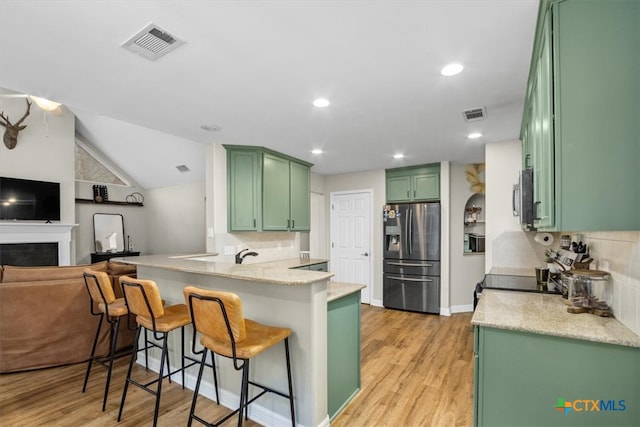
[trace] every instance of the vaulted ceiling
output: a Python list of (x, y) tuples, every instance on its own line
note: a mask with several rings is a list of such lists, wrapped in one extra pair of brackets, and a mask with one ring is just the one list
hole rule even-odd
[[(61, 102), (77, 115), (77, 133), (107, 156), (146, 189), (204, 179), (204, 149), (208, 142), (265, 146), (314, 163), (313, 173), (335, 174), (449, 160), (462, 163), (483, 161), (485, 143), (518, 138), (538, 6), (538, 0), (364, 1), (57, 1), (0, 1), (0, 87)], [(153, 62), (127, 50), (120, 45), (151, 22), (186, 43)], [(463, 119), (463, 110), (486, 107), (486, 119), (469, 123)], [(464, 64), (463, 72), (447, 78), (440, 74), (441, 67), (454, 61)], [(311, 106), (317, 97), (329, 98), (331, 106), (321, 109)], [(192, 170), (182, 174), (174, 167), (185, 164)], [(473, 131), (484, 135), (473, 141), (466, 137)], [(202, 125), (220, 127), (214, 132), (203, 130)], [(319, 156), (310, 153), (315, 147), (324, 150)], [(406, 155), (402, 160), (391, 157), (397, 152)]]

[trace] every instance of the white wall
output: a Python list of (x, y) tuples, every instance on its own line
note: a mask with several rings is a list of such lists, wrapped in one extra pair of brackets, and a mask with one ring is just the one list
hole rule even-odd
[[(205, 182), (196, 182), (186, 184), (147, 190), (145, 198), (146, 224), (147, 235), (145, 253), (150, 254), (170, 254), (203, 253), (206, 249), (205, 206)], [(136, 246), (134, 239), (134, 250), (140, 250)]]
[[(372, 206), (374, 214), (372, 219), (373, 235), (372, 239), (371, 260), (373, 266), (372, 287), (370, 291), (372, 305), (382, 306), (382, 294), (383, 284), (382, 272), (383, 256), (382, 229), (383, 225), (382, 218), (382, 210), (385, 203), (385, 170), (373, 171), (335, 175), (325, 177), (325, 200), (327, 217), (325, 235), (330, 237), (330, 196), (331, 192), (362, 190), (372, 189), (373, 193)], [(326, 253), (331, 254), (330, 247), (331, 243), (330, 238), (326, 238), (327, 242)]]
[[(473, 311), (473, 293), (475, 286), (484, 276), (484, 254), (472, 253), (464, 254), (464, 213), (466, 202), (474, 193), (471, 189), (471, 185), (466, 179), (466, 168), (470, 165), (464, 164), (451, 164), (450, 171), (450, 284), (450, 304), (452, 313), (468, 311)], [(484, 218), (485, 212), (481, 212)]]
[[(36, 104), (32, 102), (30, 114), (21, 124), (28, 126), (18, 134), (18, 143), (14, 149), (10, 150), (0, 142), (0, 175), (9, 177), (56, 182), (60, 182), (61, 200), (61, 224), (75, 224), (75, 154), (74, 150), (75, 116), (65, 107), (61, 106), (62, 113), (44, 113)], [(27, 105), (24, 97), (8, 97), (0, 96), (0, 110), (15, 124), (26, 112)], [(16, 93), (0, 88), (0, 95)], [(4, 135), (5, 128), (0, 126), (0, 132)]]

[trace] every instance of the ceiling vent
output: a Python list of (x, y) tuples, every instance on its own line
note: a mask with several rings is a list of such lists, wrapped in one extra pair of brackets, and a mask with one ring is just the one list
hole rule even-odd
[(482, 120), (486, 118), (486, 109), (487, 108), (484, 107), (480, 108), (476, 108), (463, 111), (463, 115), (464, 119), (468, 122)]
[(154, 24), (150, 23), (144, 28), (122, 44), (122, 47), (146, 58), (153, 61), (165, 55), (185, 43)]
[(179, 165), (175, 167), (182, 173), (185, 173), (190, 171), (190, 169), (185, 165)]

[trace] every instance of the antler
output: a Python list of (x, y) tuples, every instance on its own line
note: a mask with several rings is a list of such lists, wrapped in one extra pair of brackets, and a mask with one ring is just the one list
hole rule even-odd
[(30, 107), (33, 103), (30, 103), (28, 99), (25, 98), (28, 106), (27, 110), (23, 116), (19, 121), (14, 124), (11, 123), (8, 117), (4, 115), (4, 111), (0, 112), (0, 119), (4, 120), (4, 123), (0, 122), (0, 125), (5, 126), (3, 127), (12, 126), (18, 127), (26, 118), (30, 113)]
[(27, 110), (21, 119), (16, 123), (15, 122), (15, 126), (19, 126), (30, 113), (30, 108), (32, 104), (26, 97), (25, 99), (26, 101), (28, 106)]

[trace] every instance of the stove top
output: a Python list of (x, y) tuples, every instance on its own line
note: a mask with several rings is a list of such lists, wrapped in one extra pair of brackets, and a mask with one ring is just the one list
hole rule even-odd
[(559, 293), (554, 291), (546, 291), (538, 290), (536, 278), (531, 276), (501, 275), (495, 274), (486, 274), (482, 283), (482, 289), (495, 289), (544, 293)]

